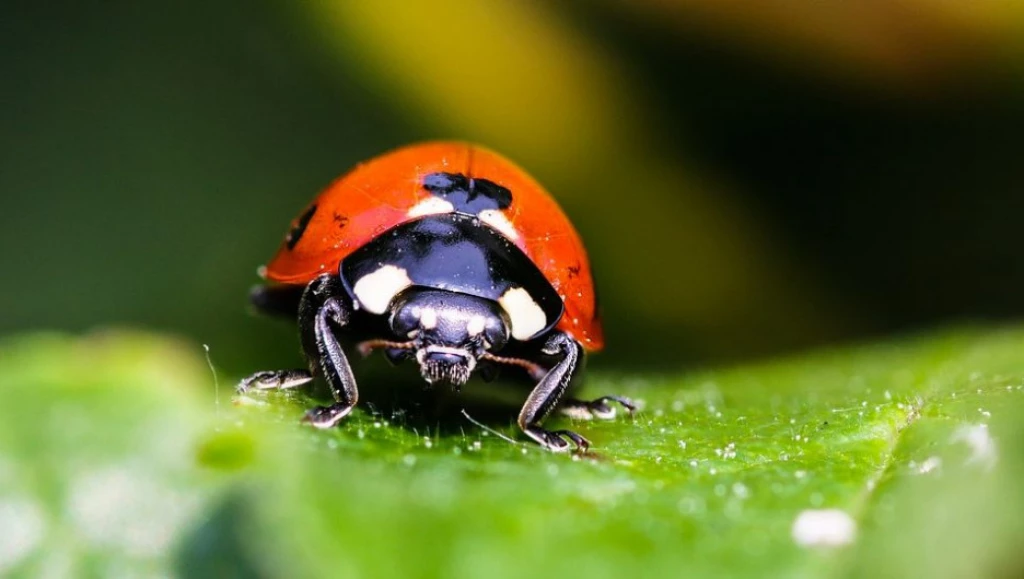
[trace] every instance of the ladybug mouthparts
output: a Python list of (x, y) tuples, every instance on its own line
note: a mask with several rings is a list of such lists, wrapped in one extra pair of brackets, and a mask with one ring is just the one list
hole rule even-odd
[(476, 358), (468, 351), (458, 348), (453, 348), (441, 346), (428, 346), (417, 351), (416, 357), (419, 362), (422, 376), (430, 384), (444, 383), (449, 384), (457, 389), (467, 382), (476, 364)]

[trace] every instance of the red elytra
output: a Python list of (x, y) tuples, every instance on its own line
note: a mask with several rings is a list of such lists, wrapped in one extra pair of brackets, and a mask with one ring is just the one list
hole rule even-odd
[[(577, 339), (587, 351), (598, 351), (604, 346), (603, 331), (596, 305), (596, 294), (585, 248), (573, 225), (550, 194), (521, 168), (498, 154), (476, 145), (454, 142), (429, 142), (400, 148), (359, 165), (330, 185), (310, 204), (317, 207), (297, 242), (290, 249), (286, 239), (263, 272), (266, 279), (283, 284), (304, 285), (323, 273), (336, 270), (341, 260), (385, 231), (415, 218), (409, 215), (411, 209), (432, 196), (424, 187), (423, 177), (438, 172), (461, 173), (470, 178), (487, 179), (512, 191), (512, 203), (502, 212), (515, 229), (517, 238), (509, 238), (534, 262), (564, 301), (565, 311), (556, 327)], [(298, 217), (292, 224), (293, 229), (299, 225)]]

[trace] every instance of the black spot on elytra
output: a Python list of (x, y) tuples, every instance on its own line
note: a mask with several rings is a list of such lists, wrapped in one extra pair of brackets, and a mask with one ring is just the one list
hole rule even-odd
[(305, 231), (309, 223), (316, 211), (317, 205), (311, 205), (299, 218), (286, 237), (287, 248), (290, 250), (294, 249), (295, 245), (299, 242)]
[(343, 229), (348, 223), (350, 219), (346, 216), (342, 215), (335, 210), (332, 215), (333, 221), (338, 224), (338, 229)]
[(575, 278), (580, 274), (581, 270), (581, 265), (578, 261), (575, 265), (567, 267), (568, 273), (569, 278), (571, 279)]
[(508, 208), (512, 201), (512, 195), (510, 190), (489, 180), (476, 178), (469, 178), (462, 174), (440, 172), (427, 175), (423, 180), (423, 187), (434, 195), (442, 198), (451, 203), (457, 212), (473, 215), (477, 215), (484, 210), (493, 209), (500, 210)]

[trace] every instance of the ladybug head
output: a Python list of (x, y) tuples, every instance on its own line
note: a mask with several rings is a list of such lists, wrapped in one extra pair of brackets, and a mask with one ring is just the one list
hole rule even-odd
[(411, 288), (396, 298), (392, 306), (391, 327), (396, 336), (411, 339), (411, 347), (408, 352), (414, 352), (423, 377), (430, 384), (447, 383), (457, 388), (466, 383), (476, 366), (478, 358), (488, 351), (497, 351), (504, 347), (509, 337), (508, 320), (500, 306), (493, 301), (468, 295), (441, 290)]

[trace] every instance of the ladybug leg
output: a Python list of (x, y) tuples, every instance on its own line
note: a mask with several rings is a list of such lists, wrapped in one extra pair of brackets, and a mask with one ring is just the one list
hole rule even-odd
[(291, 389), (308, 383), (313, 380), (313, 376), (307, 369), (291, 369), (287, 370), (259, 371), (239, 382), (235, 389), (238, 394), (244, 394), (250, 390)]
[[(300, 311), (300, 325), (307, 348), (307, 357), (325, 379), (335, 400), (335, 404), (311, 408), (302, 420), (318, 428), (329, 428), (336, 425), (351, 412), (359, 399), (354, 374), (335, 332), (348, 324), (352, 313), (351, 304), (339, 294), (329, 295), (335, 284), (328, 276), (322, 276), (308, 286)], [(316, 298), (324, 298), (320, 307), (315, 307)]]
[[(250, 302), (255, 309), (263, 314), (290, 317), (294, 319), (299, 309), (299, 304), (306, 288), (293, 286), (275, 285), (254, 286), (250, 292)], [(258, 391), (276, 389), (289, 389), (304, 385), (314, 380), (312, 373), (305, 369), (289, 369), (257, 372), (240, 381), (236, 388), (237, 394), (244, 394), (250, 391)]]
[(630, 399), (623, 397), (610, 395), (587, 401), (569, 398), (565, 400), (559, 407), (559, 411), (568, 417), (579, 420), (601, 419), (608, 420), (615, 418), (617, 413), (615, 407), (607, 402), (615, 402), (625, 408), (628, 414), (632, 415), (637, 409), (636, 405)]
[(539, 423), (551, 412), (567, 389), (581, 362), (583, 350), (580, 344), (562, 332), (557, 332), (550, 337), (542, 349), (542, 353), (557, 357), (558, 361), (543, 377), (528, 397), (518, 417), (518, 423), (523, 432), (546, 448), (556, 452), (563, 452), (569, 450), (570, 444), (567, 439), (581, 451), (586, 451), (589, 447), (589, 441), (578, 434), (567, 430), (549, 431), (542, 428)]

